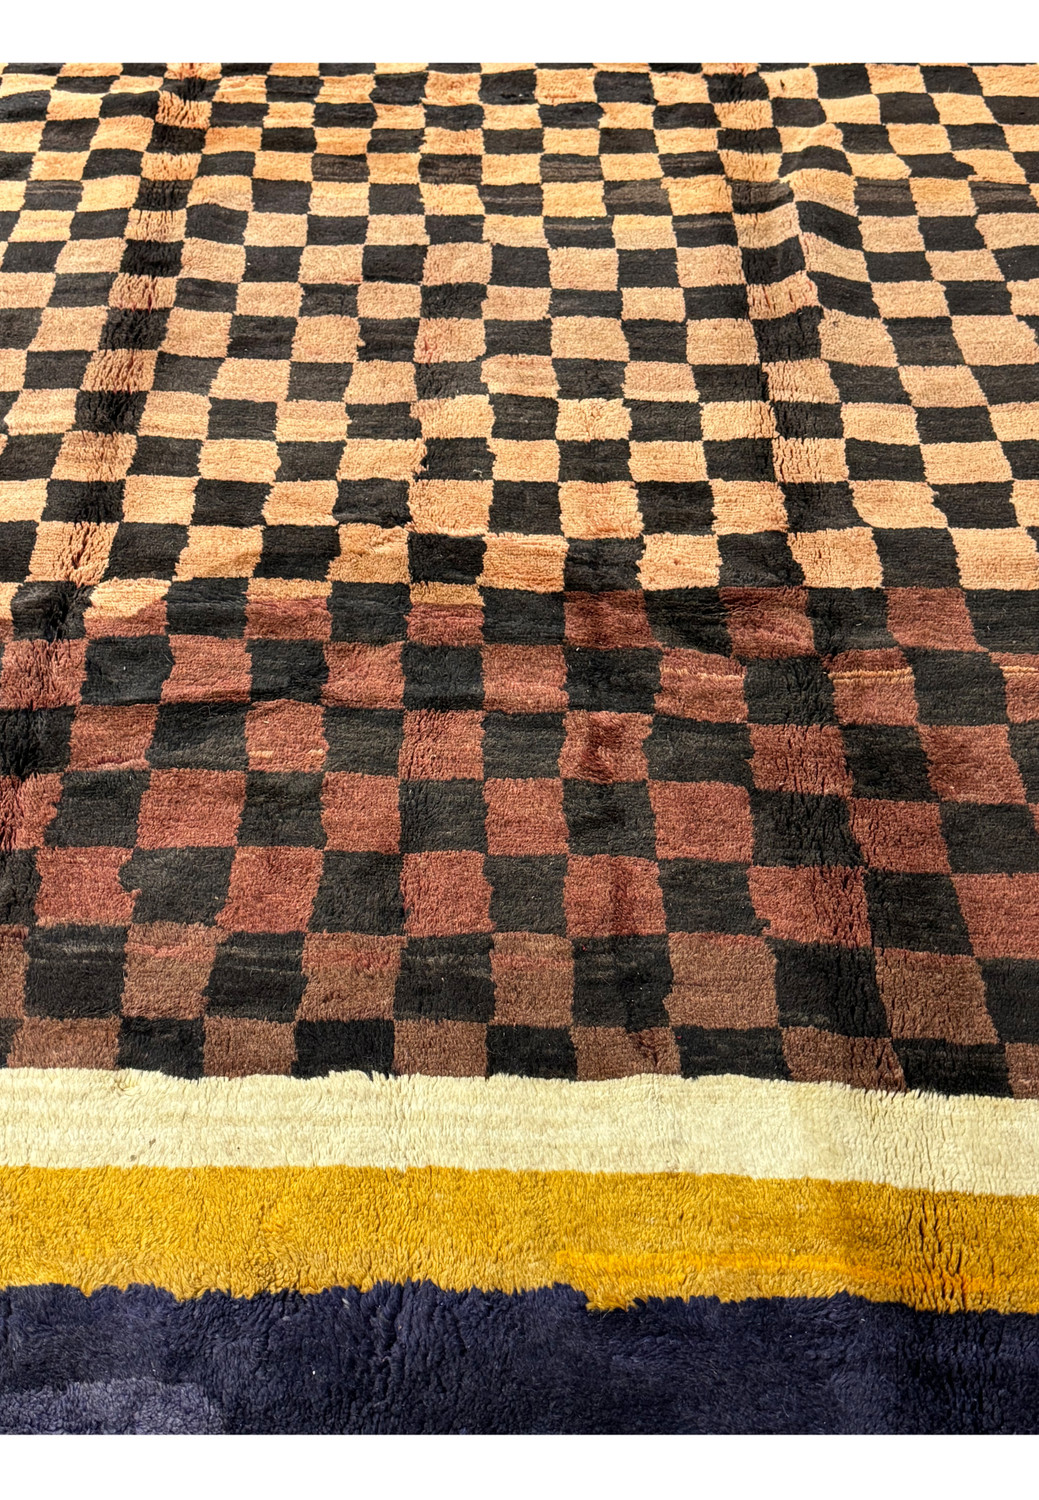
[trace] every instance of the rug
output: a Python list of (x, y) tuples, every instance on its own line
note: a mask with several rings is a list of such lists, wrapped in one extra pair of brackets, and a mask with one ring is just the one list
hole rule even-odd
[(1039, 1427), (1039, 67), (663, 65), (6, 65), (0, 73), (0, 1200), (0, 1431), (71, 1432), (1025, 1432)]

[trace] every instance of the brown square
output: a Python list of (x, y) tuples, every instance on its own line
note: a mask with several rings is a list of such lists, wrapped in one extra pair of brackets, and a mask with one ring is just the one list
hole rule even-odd
[(942, 800), (994, 803), (1024, 803), (1025, 793), (1020, 772), (1010, 750), (1007, 727), (993, 724), (958, 727), (930, 726), (921, 728), (920, 735), (928, 757), (930, 782)]
[(840, 652), (828, 661), (828, 670), (833, 687), (835, 711), (840, 722), (851, 724), (911, 725), (917, 722), (918, 714), (911, 668), (900, 650), (877, 650)]
[(162, 687), (162, 701), (167, 702), (248, 701), (251, 687), (251, 663), (243, 640), (196, 635), (174, 635), (169, 638), (175, 663)]
[(154, 705), (134, 704), (105, 706), (79, 705), (74, 716), (70, 741), (69, 770), (147, 769), (147, 753), (153, 736), (157, 710)]
[(270, 700), (253, 705), (246, 717), (246, 743), (250, 769), (275, 772), (316, 772), (322, 769), (328, 749), (323, 730), (323, 711), (320, 705), (286, 700)]
[(452, 852), (429, 851), (404, 856), (401, 884), (405, 910), (405, 931), (412, 936), (442, 936), (491, 931), (490, 908), (491, 888), (485, 876), (483, 855), (472, 851)]
[(243, 772), (172, 769), (153, 771), (141, 801), (137, 841), (142, 848), (220, 846), (234, 846), (245, 801), (245, 776)]
[(1006, 1043), (1004, 1049), (1010, 1084), (1014, 1098), (1039, 1098), (1039, 1045), (1027, 1043)]
[(496, 934), (490, 959), (495, 991), (495, 1023), (544, 1027), (569, 1026), (572, 1013), (573, 985), (573, 955), (570, 940), (556, 935), (520, 932)]
[(130, 857), (132, 849), (91, 846), (58, 849), (39, 849), (36, 854), (36, 866), (41, 880), (35, 907), (37, 919), (41, 924), (124, 925), (131, 920), (135, 896), (120, 883), (119, 871)]
[(408, 639), (427, 645), (478, 646), (483, 644), (483, 609), (477, 605), (462, 603), (413, 603), (408, 616), (407, 629)]
[(977, 650), (970, 617), (962, 591), (958, 589), (892, 588), (887, 590), (889, 630), (901, 646), (908, 648), (951, 650)]
[(85, 669), (86, 640), (52, 642), (38, 639), (12, 640), (6, 646), (0, 671), (0, 709), (48, 709), (78, 703)]
[(733, 862), (749, 862), (752, 856), (753, 836), (749, 795), (745, 788), (722, 783), (704, 782), (651, 782), (649, 792), (655, 818), (657, 856), (662, 859), (687, 858)]
[(948, 855), (942, 832), (940, 813), (937, 804), (864, 798), (851, 800), (849, 810), (852, 831), (868, 864), (874, 867), (910, 873), (949, 873)]
[(343, 642), (329, 642), (324, 646), (329, 675), (322, 695), (327, 704), (364, 708), (400, 708), (403, 703), (404, 678), (401, 663), (401, 645), (397, 643), (381, 646)]
[(286, 933), (304, 931), (308, 924), (322, 867), (322, 853), (315, 849), (290, 847), (248, 847), (237, 849), (233, 860), (227, 901), (217, 917), (218, 925), (230, 931)]
[(566, 669), (562, 647), (555, 646), (538, 646), (496, 644), (483, 646), (482, 657), (485, 709), (507, 712), (557, 712), (566, 708), (568, 701), (565, 689)]
[(207, 1016), (205, 1020), (204, 1045), (204, 1071), (207, 1076), (234, 1078), (262, 1074), (289, 1075), (296, 1057), (293, 1025), (258, 1019), (230, 1018)]
[(563, 810), (563, 784), (561, 780), (545, 779), (489, 779), (483, 788), (487, 806), (486, 828), (488, 853), (492, 855), (544, 855), (567, 853), (568, 829)]
[(784, 1028), (783, 1035), (783, 1052), (792, 1080), (806, 1083), (837, 1083), (862, 1089), (902, 1092), (905, 1088), (905, 1080), (891, 1041), (886, 1038), (849, 1037), (814, 1028)]
[(979, 958), (1006, 958), (1039, 959), (1039, 875), (1026, 874), (1006, 875), (955, 875), (953, 879), (975, 956)]
[(854, 947), (867, 946), (870, 941), (870, 928), (861, 870), (838, 866), (758, 867), (750, 868), (749, 877), (751, 898), (758, 916), (769, 923), (767, 937), (803, 943), (820, 943)]
[(479, 1023), (449, 1020), (399, 1021), (394, 1026), (394, 1072), (399, 1075), (412, 1074), (460, 1077), (483, 1077), (486, 1073), (486, 1026)]
[(660, 663), (660, 689), (656, 698), (656, 708), (659, 713), (713, 722), (744, 722), (748, 716), (744, 693), (744, 669), (738, 661), (715, 654), (683, 649), (664, 650)]
[(643, 745), (652, 723), (650, 715), (631, 713), (574, 711), (566, 715), (565, 738), (560, 757), (560, 772), (563, 777), (600, 783), (647, 780), (648, 770)]
[(691, 1025), (709, 1029), (744, 1029), (775, 1026), (778, 1022), (774, 979), (775, 959), (763, 939), (749, 936), (693, 933), (675, 933), (668, 938), (674, 986), (666, 1002), (672, 1025)]
[(995, 1043), (998, 1037), (986, 1007), (984, 983), (976, 960), (968, 956), (891, 950), (878, 952), (876, 962), (877, 982), (890, 1025), (891, 1035), (896, 1038), (941, 1040), (960, 1045)]
[(722, 588), (719, 593), (727, 615), (727, 623), (733, 651), (737, 657), (774, 659), (815, 654), (813, 627), (807, 615), (807, 592), (802, 589), (746, 589)]
[(101, 1069), (110, 1070), (116, 1067), (120, 1024), (118, 1016), (99, 1019), (69, 1019), (63, 1020), (33, 1017), (25, 1019), (14, 1035), (8, 1057), (8, 1067)]
[(4, 842), (8, 848), (27, 849), (39, 847), (43, 842), (46, 830), (54, 816), (62, 793), (62, 777), (57, 774), (38, 774), (23, 780), (13, 777), (0, 777), (0, 826), (4, 831)]
[(652, 1028), (638, 1032), (628, 1032), (621, 1028), (574, 1026), (571, 1032), (577, 1060), (578, 1080), (583, 1081), (603, 1080), (649, 1074), (677, 1075), (680, 1070), (678, 1048), (672, 1031), (666, 1027)]
[(400, 845), (400, 825), (398, 783), (396, 778), (352, 773), (329, 772), (325, 775), (322, 788), (322, 820), (329, 848), (365, 852), (396, 853)]
[(667, 930), (656, 861), (626, 856), (571, 856), (564, 884), (564, 905), (569, 936), (580, 937), (662, 934)]
[(126, 948), (126, 975), (122, 1005), (123, 1014), (161, 1019), (193, 1019), (201, 1015), (205, 1005), (204, 994), (215, 954), (219, 933), (210, 927), (162, 922), (132, 926), (128, 932)]
[(404, 938), (346, 933), (309, 933), (304, 944), (303, 969), (308, 981), (296, 1019), (345, 1021), (367, 1019), (392, 1019), (394, 994)]
[(656, 644), (646, 615), (645, 596), (639, 592), (619, 592), (577, 593), (568, 595), (565, 606), (566, 641), (570, 646), (605, 649), (648, 647)]
[(851, 779), (844, 756), (843, 742), (838, 728), (820, 725), (753, 725), (750, 732), (754, 753), (751, 761), (755, 784), (762, 789), (806, 794), (847, 796), (851, 789)]
[(459, 710), (453, 711), (416, 710), (405, 713), (403, 740), (399, 762), (399, 773), (402, 780), (416, 780), (481, 779), (483, 775), (483, 712)]

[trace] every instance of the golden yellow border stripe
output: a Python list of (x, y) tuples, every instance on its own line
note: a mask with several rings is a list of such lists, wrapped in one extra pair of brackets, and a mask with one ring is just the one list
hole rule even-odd
[(368, 1168), (108, 1168), (87, 1169), (0, 1168), (0, 1280), (5, 1284), (68, 1283), (89, 1292), (99, 1286), (153, 1283), (184, 1299), (217, 1288), (242, 1296), (282, 1288), (369, 1287), (382, 1280), (428, 1279), (447, 1289), (521, 1290), (568, 1282), (601, 1308), (650, 1297), (714, 1295), (727, 1300), (764, 1296), (825, 1296), (845, 1291), (878, 1301), (900, 1301), (917, 1308), (1039, 1312), (1039, 1198), (932, 1193), (873, 1184), (662, 1174), (517, 1173), (434, 1168), (399, 1171)]
[(906, 1188), (998, 1194), (1039, 1194), (1039, 1101), (858, 1091), (835, 1084), (806, 1084), (735, 1077), (699, 1078), (645, 1076), (595, 1083), (515, 1078), (369, 1077), (355, 1072), (308, 1080), (277, 1077), (183, 1080), (145, 1071), (0, 1070), (0, 1165), (50, 1167), (138, 1166), (371, 1167), (404, 1169), (429, 1165), (484, 1170), (726, 1174), (744, 1177), (873, 1181)]

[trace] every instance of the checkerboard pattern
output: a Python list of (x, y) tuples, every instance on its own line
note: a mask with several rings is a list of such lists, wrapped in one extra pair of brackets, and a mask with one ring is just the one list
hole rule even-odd
[(0, 1046), (10, 1066), (152, 1067), (183, 1075), (345, 1070), (597, 1078), (651, 1071), (841, 1080), (858, 1086), (1039, 1096), (1039, 68), (1011, 66), (31, 66), (0, 71)]

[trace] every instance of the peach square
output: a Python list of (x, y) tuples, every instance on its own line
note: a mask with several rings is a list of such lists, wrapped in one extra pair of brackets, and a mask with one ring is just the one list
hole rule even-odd
[(631, 857), (595, 855), (570, 857), (564, 884), (564, 901), (568, 933), (573, 937), (593, 937), (617, 935), (662, 934), (667, 930), (656, 861)]
[(641, 535), (642, 523), (634, 484), (624, 481), (595, 483), (582, 481), (565, 481), (558, 487), (563, 536), (576, 538), (635, 537)]
[(400, 830), (398, 783), (395, 777), (332, 772), (325, 774), (322, 789), (322, 820), (329, 848), (355, 851), (394, 853), (399, 850)]
[(119, 872), (132, 853), (130, 849), (92, 846), (65, 849), (39, 848), (35, 856), (40, 885), (35, 904), (36, 918), (42, 924), (125, 925), (131, 920), (135, 896), (119, 882)]
[(792, 533), (789, 538), (790, 550), (803, 571), (805, 584), (809, 587), (824, 588), (859, 588), (880, 587), (883, 581), (880, 561), (871, 530), (865, 527), (850, 527), (826, 531)]
[(400, 642), (382, 646), (342, 642), (331, 642), (324, 646), (329, 675), (323, 691), (323, 700), (326, 704), (355, 707), (398, 708), (402, 706), (404, 685)]
[(921, 727), (920, 736), (929, 760), (929, 777), (936, 792), (942, 800), (994, 803), (1024, 803), (1025, 793), (1019, 769), (1011, 753), (1007, 727), (998, 725), (960, 727)]
[(864, 798), (851, 800), (849, 810), (852, 831), (868, 864), (873, 867), (910, 873), (949, 873), (947, 852), (941, 826), (940, 811), (936, 804)]
[(1006, 528), (950, 529), (956, 551), (961, 583), (966, 589), (1023, 590), (1039, 590), (1039, 553), (1032, 538), (1024, 528)]
[(399, 763), (400, 779), (426, 779), (443, 780), (459, 778), (481, 779), (483, 775), (482, 739), (483, 735), (483, 713), (478, 711), (450, 711), (418, 710), (405, 713), (403, 741)]
[(153, 771), (141, 801), (137, 838), (138, 845), (143, 848), (178, 847), (234, 846), (245, 799), (245, 776), (243, 772), (171, 769)]
[(563, 810), (563, 782), (555, 779), (492, 779), (485, 782), (484, 793), (487, 804), (486, 828), (488, 853), (492, 855), (533, 855), (566, 854), (568, 844), (568, 829)]
[(483, 646), (482, 657), (485, 709), (507, 712), (545, 712), (562, 711), (567, 707), (566, 670), (563, 648), (555, 646), (533, 646), (496, 644)]
[(558, 935), (520, 932), (496, 934), (490, 956), (495, 993), (495, 1023), (534, 1026), (567, 1026), (571, 1020), (573, 991), (573, 955), (570, 940)]
[(842, 867), (757, 867), (749, 869), (750, 896), (758, 916), (770, 924), (766, 936), (802, 943), (822, 943), (853, 947), (866, 946), (870, 943), (870, 928), (861, 871)]
[(740, 663), (728, 657), (684, 649), (664, 650), (660, 665), (660, 689), (656, 698), (656, 709), (660, 713), (714, 722), (743, 722), (748, 718), (743, 688), (745, 672)]
[(405, 909), (405, 931), (412, 936), (441, 936), (491, 931), (490, 908), (491, 888), (484, 874), (483, 856), (475, 852), (424, 852), (404, 856), (401, 878), (401, 888)]
[(660, 859), (680, 858), (749, 862), (752, 856), (753, 833), (748, 792), (745, 788), (712, 782), (650, 782), (649, 791), (656, 824), (656, 851)]
[(717, 536), (650, 534), (645, 537), (643, 554), (639, 566), (639, 577), (643, 588), (649, 590), (716, 586), (720, 573), (721, 559)]
[(669, 948), (673, 974), (673, 987), (666, 1003), (672, 1025), (692, 1025), (705, 1028), (744, 1029), (776, 1026), (777, 1012), (774, 982), (775, 960), (761, 937), (691, 933), (670, 935)]
[(378, 936), (347, 933), (309, 933), (304, 942), (303, 969), (308, 981), (296, 1018), (313, 1020), (392, 1019), (395, 988), (404, 938), (394, 936)]
[(647, 780), (648, 770), (643, 745), (652, 723), (650, 715), (631, 713), (574, 711), (567, 714), (565, 722), (566, 733), (560, 759), (560, 773), (562, 777), (601, 783)]
[(486, 537), (483, 570), (480, 580), (481, 586), (543, 592), (562, 591), (567, 545), (565, 537), (509, 534), (493, 534)]
[(851, 789), (851, 777), (846, 764), (840, 731), (834, 727), (819, 725), (754, 725), (750, 731), (754, 753), (752, 763), (755, 784), (762, 789), (796, 793), (849, 795)]
[(305, 930), (309, 920), (322, 867), (321, 850), (290, 847), (248, 847), (235, 850), (227, 901), (217, 917), (217, 923), (226, 930), (253, 932), (291, 932)]

